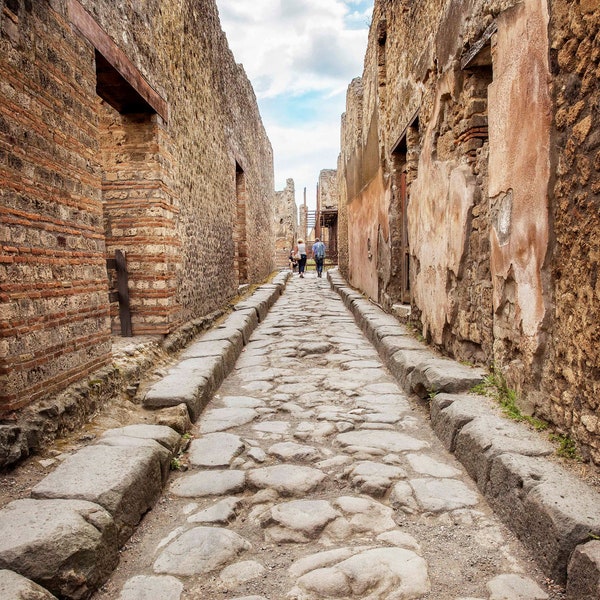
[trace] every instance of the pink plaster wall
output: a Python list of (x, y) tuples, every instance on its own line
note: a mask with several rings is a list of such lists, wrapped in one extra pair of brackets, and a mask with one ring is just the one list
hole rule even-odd
[[(527, 0), (515, 8), (502, 14), (498, 20), (497, 44), (494, 55), (494, 81), (489, 87), (489, 195), (492, 203), (508, 194), (512, 196), (512, 201), (505, 200), (491, 232), (491, 263), (494, 311), (498, 311), (505, 301), (514, 304), (512, 328), (520, 328), (526, 339), (520, 340), (520, 346), (530, 346), (529, 350), (534, 351), (537, 344), (535, 340), (545, 313), (544, 292), (542, 282), (542, 270), (549, 240), (548, 191), (550, 172), (549, 151), (551, 119), (548, 54), (548, 14), (546, 1)], [(507, 296), (505, 282), (510, 278), (514, 279), (514, 291)]]

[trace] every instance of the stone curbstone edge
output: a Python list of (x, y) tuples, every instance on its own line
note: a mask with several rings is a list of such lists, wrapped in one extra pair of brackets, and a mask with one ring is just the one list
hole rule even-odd
[(485, 372), (441, 357), (426, 345), (413, 338), (404, 325), (349, 287), (337, 271), (328, 271), (328, 279), (332, 289), (338, 293), (361, 329), (373, 344), (393, 375), (406, 390), (423, 398), (430, 396), (429, 408), (433, 430), (446, 448), (461, 462), (499, 516), (534, 554), (546, 574), (566, 587), (568, 600), (589, 600), (600, 598), (600, 506), (600, 495), (547, 457), (555, 451), (552, 446), (524, 427), (501, 416), (498, 407), (485, 397), (468, 394), (469, 390), (483, 379)]

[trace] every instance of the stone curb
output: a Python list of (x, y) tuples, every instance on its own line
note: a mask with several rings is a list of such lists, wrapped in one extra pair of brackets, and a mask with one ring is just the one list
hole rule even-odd
[[(85, 447), (69, 457), (32, 489), (30, 498), (13, 501), (0, 510), (0, 530), (4, 532), (0, 542), (0, 589), (37, 590), (33, 582), (60, 598), (77, 600), (88, 597), (107, 580), (119, 562), (119, 548), (124, 545), (145, 513), (152, 508), (159, 498), (168, 476), (171, 459), (180, 451), (181, 436), (169, 427), (156, 425), (133, 425), (105, 432), (96, 444)], [(9, 573), (19, 574), (25, 581)]]
[(600, 495), (547, 457), (554, 452), (553, 446), (525, 427), (504, 418), (496, 405), (486, 398), (468, 393), (471, 388), (483, 378), (484, 372), (438, 356), (428, 347), (414, 339), (403, 325), (349, 286), (336, 270), (329, 270), (328, 277), (330, 284), (353, 314), (357, 323), (374, 345), (391, 372), (406, 390), (423, 398), (431, 396), (430, 411), (433, 430), (448, 450), (455, 454), (499, 516), (531, 551), (546, 574), (566, 587), (568, 600), (591, 600), (600, 598), (600, 542), (589, 541), (600, 534)]
[[(171, 460), (180, 450), (182, 437), (171, 428), (159, 425), (133, 425), (108, 431), (93, 445), (85, 447), (69, 457), (32, 489), (30, 499), (13, 501), (0, 510), (0, 530), (11, 532), (0, 540), (0, 589), (3, 597), (26, 597), (79, 599), (88, 597), (107, 580), (118, 563), (119, 549), (129, 538), (144, 514), (155, 505), (168, 478)], [(284, 290), (289, 274), (281, 271), (270, 284), (259, 286), (252, 296), (237, 305), (225, 321), (207, 332), (185, 350), (177, 364), (150, 389), (143, 402), (146, 407), (155, 408), (185, 404), (194, 420), (232, 368), (252, 332)]]
[(234, 310), (221, 324), (202, 335), (181, 355), (181, 360), (175, 366), (171, 367), (165, 376), (149, 388), (142, 401), (144, 408), (153, 409), (177, 406), (182, 404), (186, 406), (192, 421), (196, 421), (209, 400), (233, 367), (244, 346), (248, 341), (252, 332), (266, 316), (269, 310), (283, 292), (290, 273), (282, 270), (270, 283), (258, 287), (250, 297), (235, 305)]

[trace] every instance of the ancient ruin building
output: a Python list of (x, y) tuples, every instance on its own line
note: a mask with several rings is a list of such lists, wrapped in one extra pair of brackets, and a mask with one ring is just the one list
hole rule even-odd
[(338, 220), (339, 190), (337, 179), (337, 171), (334, 169), (325, 169), (320, 171), (317, 190), (317, 202), (315, 232), (315, 236), (322, 240), (326, 245), (328, 259), (335, 263), (337, 258)]
[(0, 0), (0, 269), (2, 338), (0, 342), (0, 416), (38, 403), (111, 362), (111, 333), (167, 335), (187, 322), (215, 310), (236, 294), (239, 284), (262, 280), (273, 268), (273, 160), (271, 146), (261, 122), (253, 90), (241, 66), (236, 64), (220, 26), (215, 2), (106, 0)]
[(363, 76), (350, 84), (342, 127), (342, 149), (338, 169), (340, 185), (340, 266), (353, 284), (388, 309), (396, 303), (409, 303), (426, 339), (457, 359), (500, 366), (512, 388), (519, 392), (521, 408), (553, 423), (560, 432), (577, 440), (584, 455), (600, 464), (600, 417), (597, 398), (600, 387), (600, 306), (599, 253), (600, 131), (598, 123), (600, 39), (597, 0), (484, 0), (423, 2), (376, 0)]
[(293, 179), (286, 179), (286, 186), (283, 190), (275, 192), (275, 215), (274, 220), (275, 224), (274, 228), (275, 234), (275, 266), (279, 268), (288, 267), (290, 250), (293, 248), (297, 238), (298, 224), (298, 208), (295, 201), (295, 188)]

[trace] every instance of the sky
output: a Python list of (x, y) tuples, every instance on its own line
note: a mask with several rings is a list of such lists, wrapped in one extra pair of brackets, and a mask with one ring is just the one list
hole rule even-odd
[(318, 176), (321, 169), (336, 169), (340, 145), (340, 118), (345, 109), (346, 90), (352, 79), (362, 74), (373, 0), (217, 0), (222, 25), (237, 63), (242, 63), (255, 91), (264, 125), (273, 147), (276, 190), (284, 189), (287, 177), (294, 179), (297, 204), (303, 202), (303, 189), (307, 187), (307, 203), (314, 209)]

